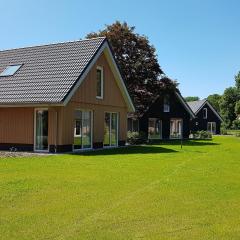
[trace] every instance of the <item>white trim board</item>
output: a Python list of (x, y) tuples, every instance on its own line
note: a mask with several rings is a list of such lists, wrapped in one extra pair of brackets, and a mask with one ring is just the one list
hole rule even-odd
[(195, 114), (197, 115), (199, 111), (203, 108), (206, 103), (209, 107), (215, 114), (219, 119), (222, 123), (223, 121), (223, 120), (221, 116), (219, 114), (212, 106), (208, 101), (207, 99), (206, 99), (196, 112)]
[(85, 78), (102, 53), (104, 52), (105, 55), (107, 59), (119, 87), (126, 103), (128, 107), (128, 111), (131, 112), (135, 112), (135, 109), (126, 87), (120, 73), (115, 60), (110, 49), (109, 45), (107, 41), (105, 41), (101, 47), (98, 50), (95, 56), (85, 70), (73, 88), (69, 93), (63, 103), (65, 107), (67, 104), (73, 96), (78, 89)]
[(197, 118), (196, 117), (194, 113), (189, 106), (185, 101), (181, 95), (179, 93), (175, 91), (176, 96), (178, 97), (182, 104), (185, 108), (190, 114), (193, 118)]

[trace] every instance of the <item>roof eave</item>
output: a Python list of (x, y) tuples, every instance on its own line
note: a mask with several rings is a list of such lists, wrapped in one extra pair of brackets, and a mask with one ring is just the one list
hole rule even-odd
[(192, 118), (196, 118), (196, 115), (195, 114), (187, 103), (181, 95), (182, 94), (179, 94), (176, 90), (175, 93), (176, 95), (182, 103), (185, 108), (189, 113)]
[(95, 54), (89, 62), (89, 63), (83, 71), (81, 75), (79, 76), (74, 85), (70, 90), (63, 100), (63, 105), (66, 106), (77, 90), (97, 60), (104, 51), (106, 49), (109, 54), (109, 58), (112, 64), (114, 69), (116, 70), (115, 73), (117, 77), (118, 80), (119, 78), (119, 86), (127, 105), (128, 111), (131, 112), (135, 112), (135, 108), (131, 99), (128, 92), (119, 70), (115, 60), (113, 56), (113, 54), (109, 46), (107, 39), (105, 39), (102, 43), (98, 49)]
[(33, 103), (29, 103), (25, 102), (27, 103), (8, 103), (0, 104), (0, 108), (22, 107), (35, 107), (33, 108), (42, 107), (59, 107), (64, 106), (64, 103), (62, 102), (51, 103), (49, 102)]

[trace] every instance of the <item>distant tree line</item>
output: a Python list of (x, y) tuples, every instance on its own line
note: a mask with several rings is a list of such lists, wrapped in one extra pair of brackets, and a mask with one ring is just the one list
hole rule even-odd
[[(223, 127), (229, 129), (240, 129), (240, 70), (237, 75), (235, 77), (235, 86), (230, 87), (226, 88), (223, 94), (223, 95), (216, 94), (208, 95), (207, 99), (219, 113), (220, 113), (224, 120)], [(198, 97), (186, 97), (185, 100), (189, 102), (190, 101), (200, 100), (199, 99)]]

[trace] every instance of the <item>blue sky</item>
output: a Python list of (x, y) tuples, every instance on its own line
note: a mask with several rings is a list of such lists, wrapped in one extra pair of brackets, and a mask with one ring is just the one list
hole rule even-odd
[(63, 0), (41, 0), (37, 1), (29, 0), (12, 0), (4, 1), (0, 0), (1, 13), (0, 18), (1, 26), (0, 49), (6, 49), (48, 43), (72, 40), (83, 38), (86, 34), (103, 28), (105, 24), (110, 24), (116, 20), (125, 21), (131, 25), (136, 26), (136, 31), (147, 36), (152, 44), (156, 47), (159, 61), (162, 68), (166, 74), (180, 83), (180, 88), (184, 96), (198, 96), (202, 98), (214, 93), (222, 93), (226, 87), (234, 84), (234, 76), (240, 69), (240, 0), (234, 0), (111, 0), (91, 0), (87, 1)]

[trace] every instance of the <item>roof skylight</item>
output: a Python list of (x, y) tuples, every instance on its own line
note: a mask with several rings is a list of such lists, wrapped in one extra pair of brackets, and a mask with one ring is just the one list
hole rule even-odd
[(15, 74), (19, 69), (22, 65), (23, 64), (20, 64), (16, 65), (11, 65), (5, 68), (3, 72), (0, 73), (0, 77), (3, 76), (11, 76)]

